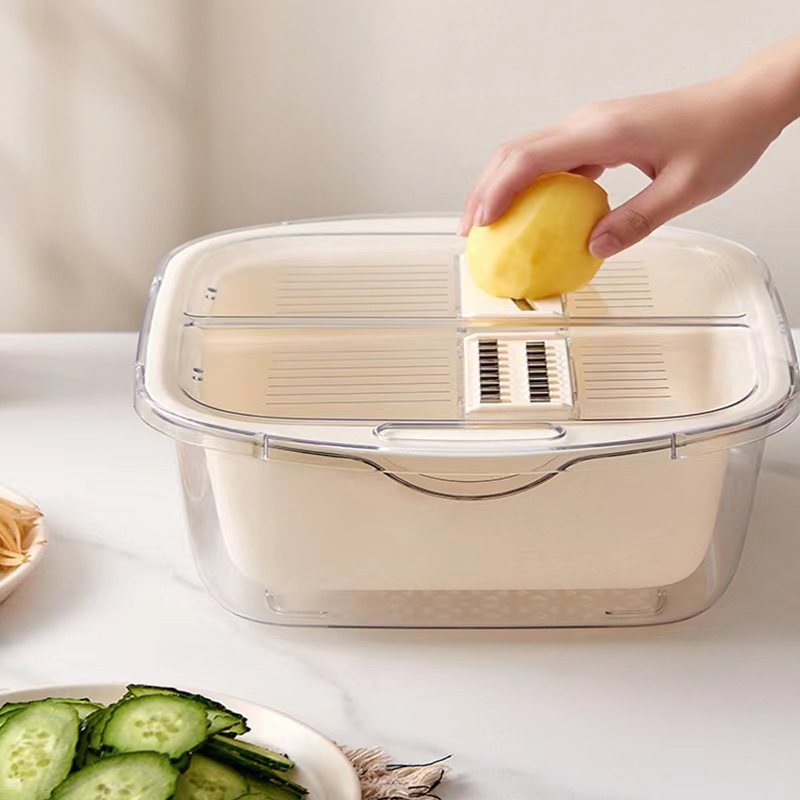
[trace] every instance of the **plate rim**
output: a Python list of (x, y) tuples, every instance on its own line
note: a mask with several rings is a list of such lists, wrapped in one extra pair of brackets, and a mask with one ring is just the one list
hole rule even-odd
[[(330, 739), (314, 727), (276, 708), (236, 695), (188, 686), (183, 691), (199, 694), (204, 693), (212, 698), (219, 698), (220, 702), (230, 701), (230, 705), (234, 711), (237, 702), (261, 708), (287, 721), (304, 729), (317, 737), (346, 768), (351, 786), (341, 788), (345, 793), (346, 800), (362, 800), (361, 783), (353, 766), (343, 751)], [(3, 687), (0, 691), (0, 704), (7, 702), (9, 697), (34, 692), (38, 693), (45, 692), (54, 696), (69, 696), (73, 694), (92, 698), (91, 690), (100, 690), (119, 691), (121, 696), (127, 689), (128, 684), (115, 682), (102, 683), (36, 684), (26, 685), (22, 687)]]
[[(23, 581), (27, 579), (43, 559), (48, 543), (45, 537), (47, 526), (41, 517), (35, 524), (33, 537), (29, 545), (29, 554), (28, 561), (12, 569), (5, 574), (0, 576), (0, 603), (3, 599), (2, 594), (8, 597)], [(34, 502), (26, 496), (5, 485), (0, 484), (0, 496), (13, 501), (27, 504), (39, 508)]]

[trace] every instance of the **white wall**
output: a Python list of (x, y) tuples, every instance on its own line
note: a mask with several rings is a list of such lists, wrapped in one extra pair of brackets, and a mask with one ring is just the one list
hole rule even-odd
[(139, 326), (144, 295), (158, 259), (163, 251), (195, 233), (197, 220), (196, 198), (202, 197), (193, 165), (198, 161), (197, 88), (191, 0), (0, 0), (0, 325), (1, 330), (132, 329)]
[[(212, 3), (209, 27), (213, 34), (208, 71), (213, 113), (210, 122), (210, 226), (224, 227), (283, 218), (376, 211), (456, 210), (495, 145), (514, 135), (553, 121), (589, 100), (664, 89), (702, 79), (731, 68), (752, 51), (800, 31), (800, 5), (794, 0), (533, 0), (236, 0)], [(771, 264), (795, 324), (800, 325), (800, 187), (800, 123), (773, 146), (755, 172), (726, 197), (685, 217), (682, 222), (737, 239), (759, 251)], [(623, 171), (603, 180), (615, 200), (643, 184), (636, 173)]]
[[(590, 100), (666, 88), (711, 76), (736, 64), (749, 52), (800, 30), (798, 0), (599, 0), (0, 0), (0, 330), (135, 328), (138, 324), (146, 289), (160, 253), (196, 233), (270, 220), (369, 211), (456, 210), (493, 147), (508, 137), (549, 122)], [(774, 146), (754, 173), (729, 195), (687, 216), (686, 223), (738, 239), (760, 252), (772, 266), (795, 324), (800, 324), (800, 248), (796, 236), (800, 174), (800, 124)], [(623, 170), (605, 181), (615, 200), (643, 184), (637, 174)]]

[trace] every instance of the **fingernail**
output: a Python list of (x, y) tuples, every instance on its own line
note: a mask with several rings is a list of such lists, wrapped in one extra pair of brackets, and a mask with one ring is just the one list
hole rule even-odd
[(477, 209), (473, 218), (473, 225), (481, 228), (484, 224), (484, 209), (481, 204)]
[(466, 222), (466, 217), (462, 217), (458, 224), (457, 231), (457, 235), (462, 237), (466, 235), (468, 231), (467, 220)]
[(605, 259), (614, 255), (623, 249), (622, 245), (616, 237), (610, 233), (603, 233), (589, 242), (589, 250), (592, 256), (599, 259)]

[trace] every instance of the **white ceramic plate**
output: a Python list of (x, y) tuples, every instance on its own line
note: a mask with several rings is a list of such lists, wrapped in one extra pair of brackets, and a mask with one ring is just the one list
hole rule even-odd
[[(297, 763), (296, 780), (309, 789), (310, 800), (362, 800), (359, 780), (348, 760), (335, 744), (310, 727), (277, 711), (239, 698), (188, 688), (186, 690), (204, 695), (247, 717), (251, 730), (243, 739), (288, 753)], [(12, 691), (0, 692), (0, 703), (27, 701), (59, 696), (81, 698), (86, 697), (96, 702), (107, 704), (114, 702), (124, 694), (126, 686), (120, 684), (45, 686)]]
[[(45, 532), (45, 525), (40, 519), (34, 527), (29, 540), (26, 545), (29, 549), (29, 560), (18, 567), (11, 569), (0, 568), (0, 603), (7, 599), (10, 594), (25, 580), (31, 575), (33, 571), (43, 558), (46, 547)], [(32, 504), (30, 500), (19, 495), (8, 488), (0, 486), (0, 496), (17, 503)]]

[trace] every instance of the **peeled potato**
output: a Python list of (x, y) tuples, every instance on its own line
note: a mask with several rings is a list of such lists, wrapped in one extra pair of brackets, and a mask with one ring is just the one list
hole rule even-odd
[(467, 239), (466, 256), (469, 272), (476, 285), (490, 295), (507, 298), (536, 300), (562, 295), (579, 289), (590, 283), (603, 261), (592, 256), (588, 249), (589, 235), (598, 221), (610, 210), (606, 192), (595, 182), (585, 177), (569, 173), (556, 173), (540, 177), (527, 189), (519, 194), (503, 217), (489, 226), (472, 228)]

